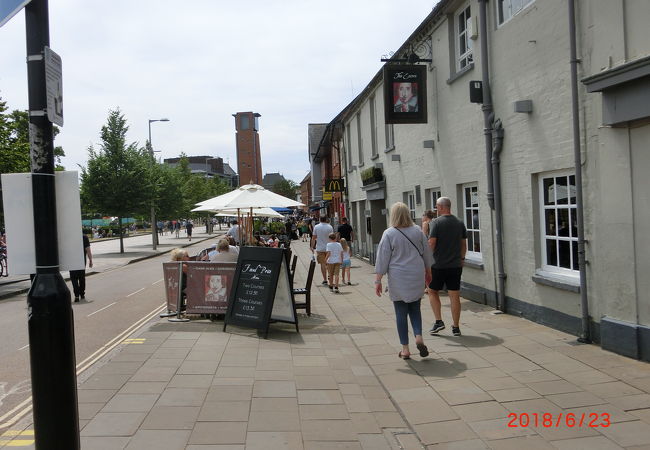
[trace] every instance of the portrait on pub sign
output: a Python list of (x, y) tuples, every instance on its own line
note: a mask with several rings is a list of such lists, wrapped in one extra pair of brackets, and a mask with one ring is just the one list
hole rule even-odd
[(385, 122), (394, 124), (407, 123), (427, 123), (426, 94), (426, 66), (422, 65), (393, 65), (395, 66), (384, 66), (384, 91), (385, 113)]

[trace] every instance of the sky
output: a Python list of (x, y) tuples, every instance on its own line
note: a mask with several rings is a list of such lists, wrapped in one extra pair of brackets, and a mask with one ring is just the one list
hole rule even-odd
[[(168, 118), (169, 122), (151, 123), (152, 142), (159, 158), (176, 157), (180, 154), (220, 156), (237, 171), (233, 113), (251, 111), (261, 114), (259, 131), (263, 173), (278, 172), (299, 184), (309, 170), (307, 149), (308, 123), (328, 123), (357, 95), (362, 91), (382, 66), (381, 57), (398, 49), (432, 10), (437, 0), (327, 0), (196, 0), (187, 2), (166, 0), (49, 0), (50, 47), (61, 56), (63, 64), (63, 110), (65, 123), (55, 142), (66, 154), (62, 162), (68, 171), (86, 165), (89, 145), (98, 147), (100, 130), (106, 122), (110, 110), (120, 109), (128, 123), (127, 141), (145, 145), (150, 119)], [(24, 12), (20, 12), (0, 29), (0, 96), (10, 110), (27, 110), (27, 83)]]

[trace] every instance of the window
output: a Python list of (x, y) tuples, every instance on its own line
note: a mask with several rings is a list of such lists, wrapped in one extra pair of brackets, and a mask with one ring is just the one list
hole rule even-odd
[(457, 70), (461, 70), (463, 69), (473, 62), (472, 55), (472, 40), (470, 39), (471, 29), (471, 17), (470, 6), (466, 6), (456, 17), (457, 43)]
[(357, 130), (358, 150), (359, 166), (363, 166), (364, 162), (363, 155), (363, 143), (361, 129), (361, 120), (360, 113), (357, 113), (356, 118), (356, 122)]
[(386, 151), (394, 149), (395, 146), (394, 141), (394, 131), (393, 124), (385, 124), (385, 129)]
[(243, 115), (241, 116), (240, 117), (240, 129), (243, 130), (248, 130), (250, 126), (249, 122), (249, 118), (247, 115)]
[(535, 0), (497, 0), (497, 20), (499, 25), (500, 25), (506, 22), (523, 10), (527, 6)]
[(369, 100), (370, 119), (371, 137), (371, 154), (373, 158), (378, 155), (377, 148), (377, 135), (376, 131), (375, 108), (375, 98), (373, 95)]
[(415, 198), (415, 194), (412, 192), (407, 192), (406, 194), (405, 192), (406, 198), (406, 203), (408, 206), (410, 213), (411, 219), (415, 220), (416, 219), (415, 212), (416, 203)]
[(352, 170), (352, 153), (351, 148), (352, 150), (351, 139), (351, 124), (350, 122), (346, 128), (346, 141), (345, 150), (347, 154), (347, 166), (348, 170)]
[(540, 201), (541, 209), (540, 213), (542, 236), (542, 269), (554, 272), (570, 275), (577, 275), (578, 268), (577, 237), (576, 194), (575, 175), (566, 172), (545, 175), (540, 177)]
[(463, 205), (464, 219), (467, 230), (467, 253), (469, 257), (482, 258), (481, 253), (480, 227), (479, 218), (479, 193), (477, 185), (463, 185)]
[(430, 209), (434, 211), (436, 218), (437, 216), (437, 210), (436, 205), (437, 201), (441, 196), (441, 191), (439, 188), (437, 188), (426, 190), (428, 191), (427, 200), (427, 205)]

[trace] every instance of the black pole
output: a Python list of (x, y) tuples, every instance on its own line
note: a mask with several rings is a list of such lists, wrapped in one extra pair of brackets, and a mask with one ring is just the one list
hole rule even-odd
[(67, 449), (76, 450), (80, 448), (76, 382), (73, 315), (69, 291), (59, 271), (54, 173), (54, 158), (52, 124), (45, 114), (47, 107), (44, 54), (44, 47), (49, 45), (48, 0), (32, 0), (25, 8), (28, 73), (30, 146), (32, 170), (32, 179), (36, 260), (36, 274), (27, 298), (34, 427), (36, 448), (40, 450), (47, 449)]

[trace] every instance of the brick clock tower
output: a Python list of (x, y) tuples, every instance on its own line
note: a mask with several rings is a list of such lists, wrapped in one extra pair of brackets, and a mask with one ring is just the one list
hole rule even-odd
[(259, 128), (259, 120), (260, 114), (251, 112), (239, 112), (232, 115), (235, 117), (236, 135), (237, 166), (240, 186), (251, 183), (262, 185), (263, 173), (262, 175), (260, 144), (258, 132)]

